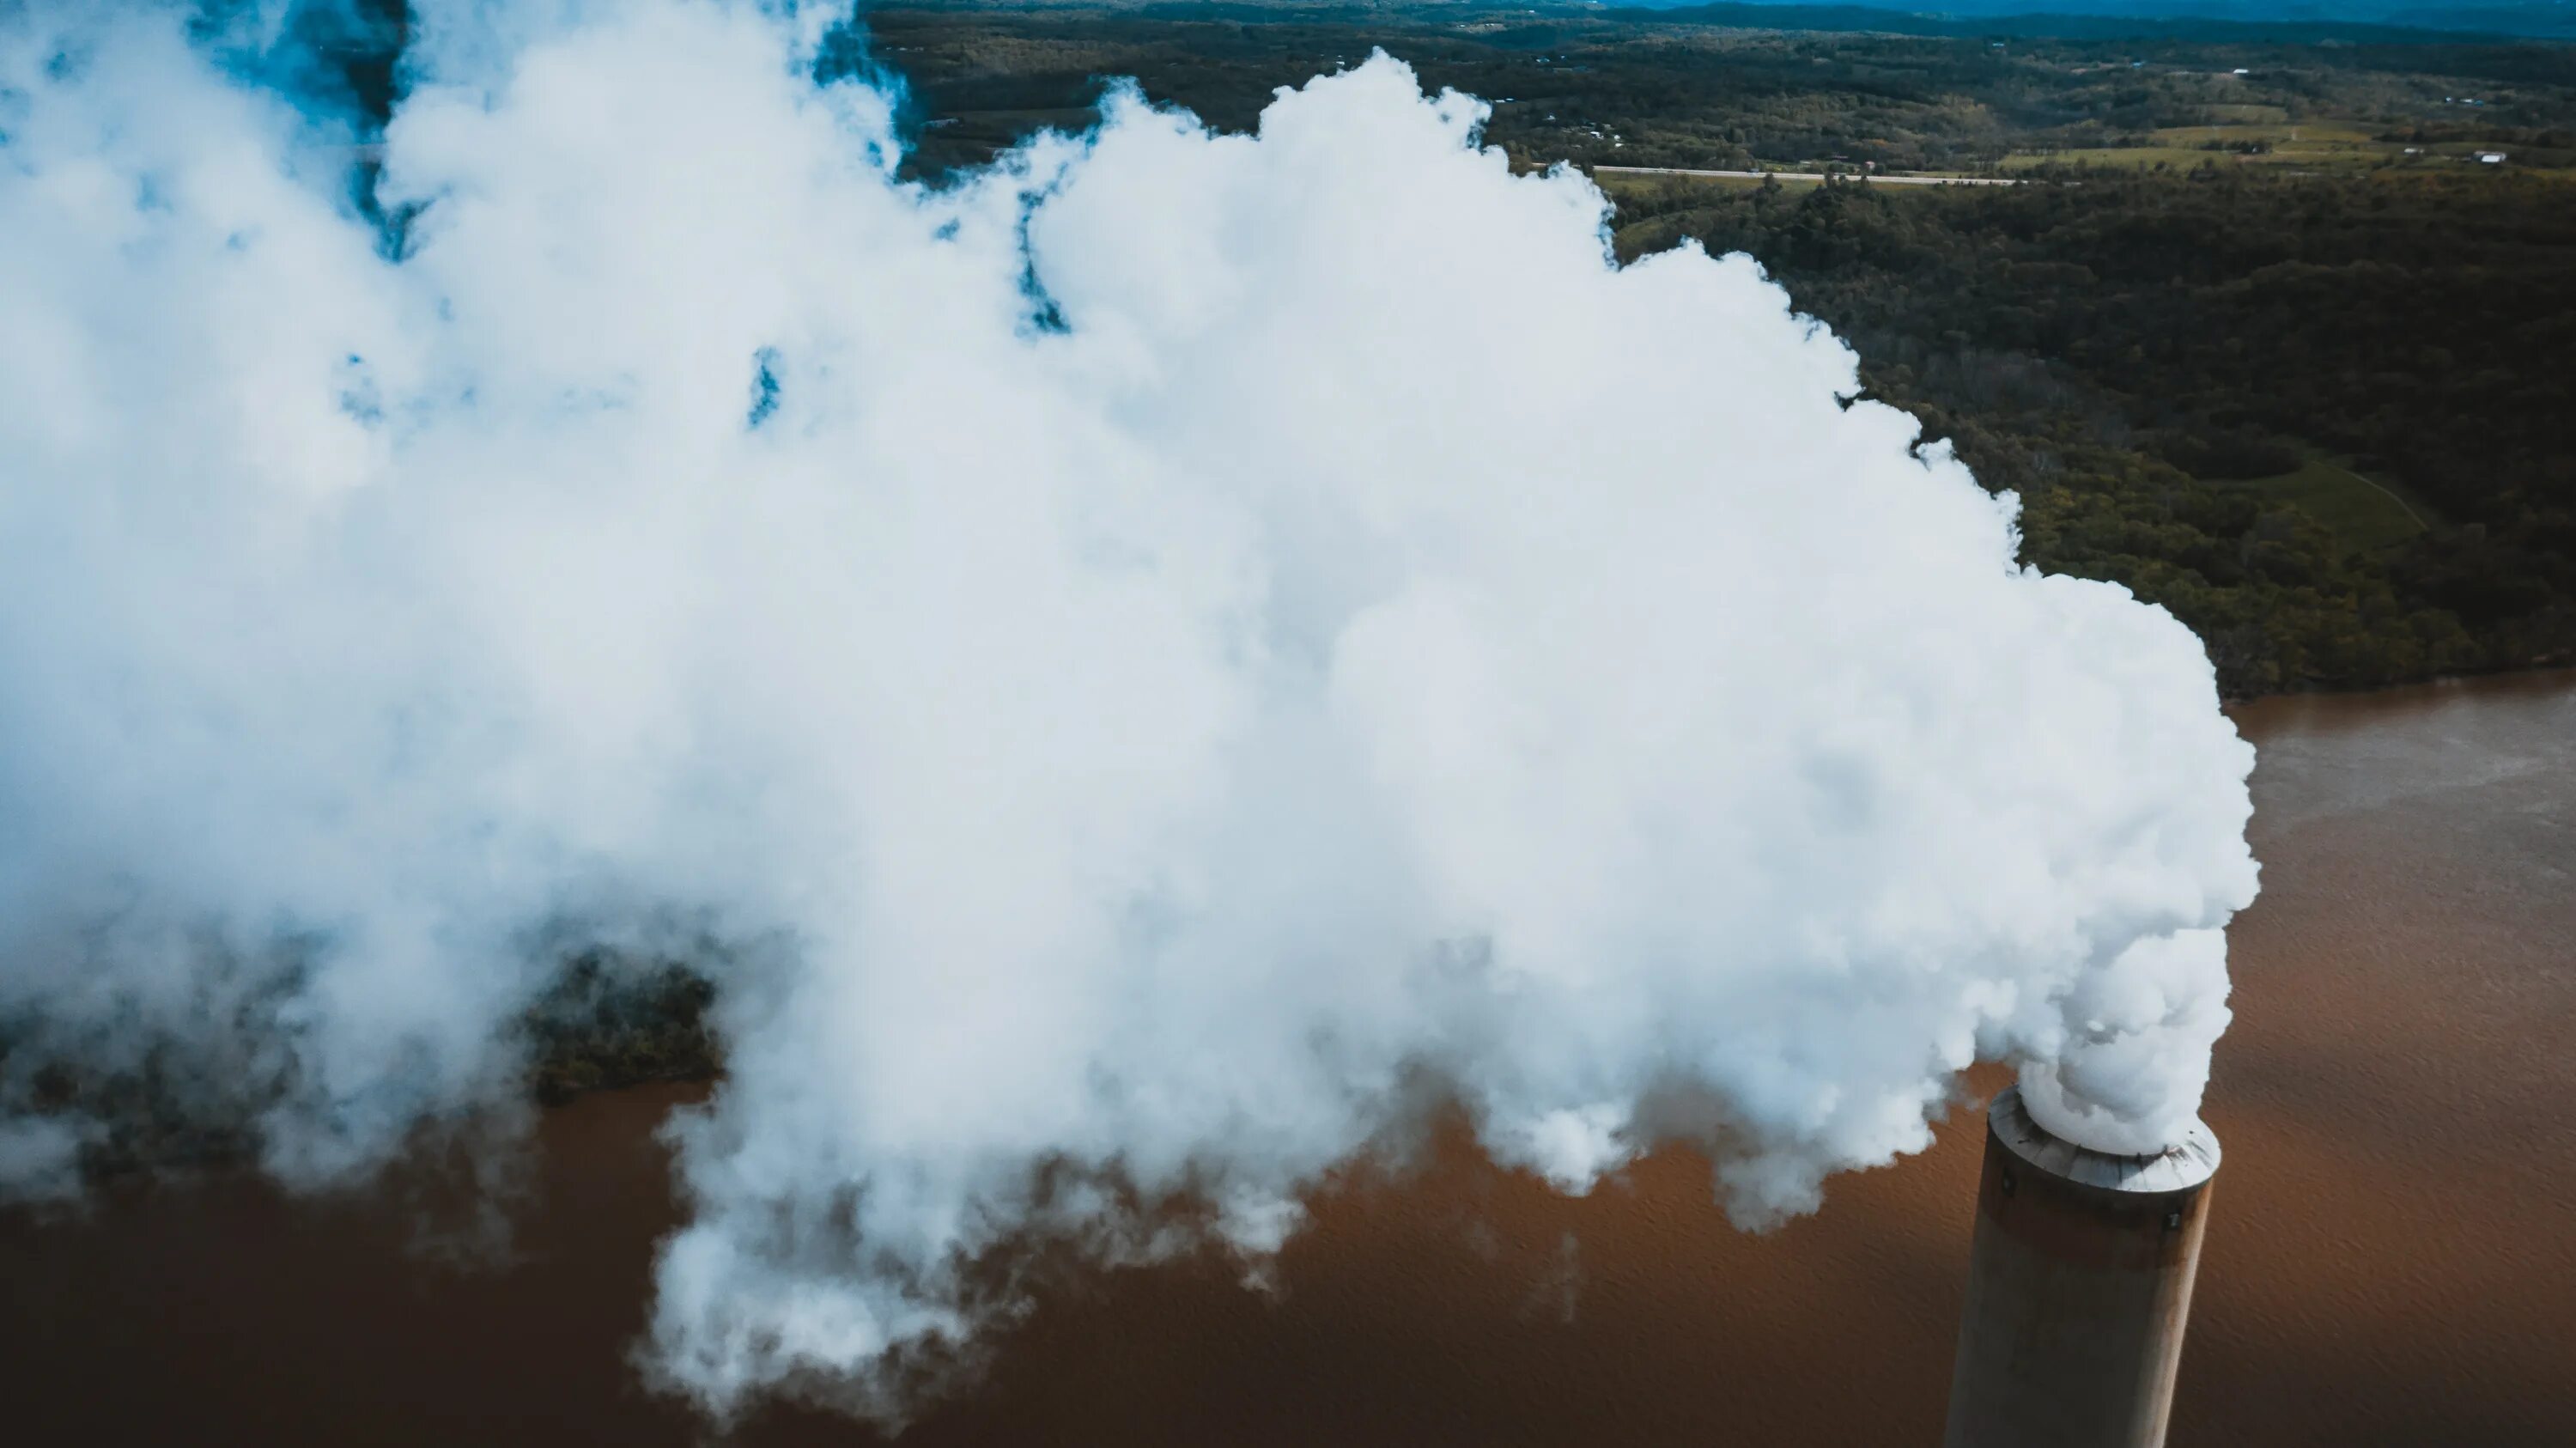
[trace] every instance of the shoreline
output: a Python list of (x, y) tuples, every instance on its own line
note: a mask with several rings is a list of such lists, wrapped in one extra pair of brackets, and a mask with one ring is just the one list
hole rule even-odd
[(2483, 669), (2446, 671), (2419, 677), (2376, 683), (2348, 685), (2323, 684), (2249, 694), (2219, 693), (2220, 709), (2232, 717), (2238, 710), (2270, 701), (2323, 698), (2364, 698), (2413, 690), (2427, 690), (2480, 682), (2541, 678), (2553, 674), (2565, 674), (2576, 682), (2576, 653), (2550, 655), (2528, 662), (2505, 664)]

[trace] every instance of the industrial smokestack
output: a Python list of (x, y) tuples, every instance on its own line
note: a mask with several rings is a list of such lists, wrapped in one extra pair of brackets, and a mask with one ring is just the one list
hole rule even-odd
[(1969, 1281), (1952, 1386), (1946, 1442), (1952, 1448), (2152, 1448), (2164, 1442), (2204, 1228), (2209, 1184), (2221, 1160), (2217, 1138), (2196, 1118), (2178, 1143), (2155, 1155), (2113, 1155), (2064, 1141), (2033, 1122), (2017, 1087), (2003, 1092), (1990, 1107)]

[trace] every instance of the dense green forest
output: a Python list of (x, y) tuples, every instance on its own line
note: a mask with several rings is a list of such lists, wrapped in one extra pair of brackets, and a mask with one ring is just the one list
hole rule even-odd
[(2306, 165), (2447, 164), (2479, 145), (2508, 146), (2511, 169), (2576, 166), (2576, 47), (2538, 43), (2296, 44), (2144, 38), (2124, 42), (1744, 30), (1678, 12), (1617, 19), (1596, 11), (1393, 9), (1382, 12), (1158, 5), (1136, 10), (947, 8), (874, 10), (867, 16), (875, 58), (911, 87), (918, 166), (928, 171), (979, 161), (1036, 125), (1082, 126), (1107, 77), (1136, 76), (1152, 97), (1186, 106), (1216, 127), (1248, 129), (1273, 90), (1386, 49), (1413, 64), (1430, 84), (1461, 89), (1494, 103), (1488, 138), (1521, 160), (1707, 167), (1845, 162), (1894, 170), (1987, 170), (2015, 158), (2073, 151), (2198, 152)]
[[(1681, 181), (1625, 196), (1617, 245), (1629, 256), (1694, 236), (1712, 248), (1749, 251), (1860, 352), (1869, 389), (1952, 440), (1985, 483), (2022, 494), (2028, 559), (2049, 569), (2119, 580), (2171, 608), (2203, 635), (2231, 693), (2356, 685), (2564, 656), (2576, 629), (2576, 420), (2567, 367), (2576, 342), (2576, 187), (2540, 182), (2277, 178), (2216, 169), (2186, 177), (2093, 174), (2082, 184), (1907, 192), (1868, 183), (1723, 189)], [(2318, 470), (2342, 475), (2342, 487), (2314, 488)]]
[[(919, 174), (975, 163), (1036, 127), (1085, 125), (1107, 77), (1127, 75), (1221, 128), (1248, 128), (1274, 89), (1387, 48), (1425, 76), (1497, 102), (1486, 136), (1522, 166), (1593, 165), (1619, 205), (1614, 241), (1623, 259), (1685, 240), (1749, 253), (1858, 351), (1870, 394), (1913, 412), (1993, 486), (2022, 496), (2028, 562), (2127, 584), (2200, 631), (2231, 695), (2376, 684), (2571, 657), (2576, 643), (2576, 206), (2576, 48), (2532, 43), (2293, 44), (2166, 37), (2122, 42), (1740, 30), (1679, 18), (1531, 11), (1335, 12), (1163, 7), (1140, 11), (911, 9), (873, 14), (874, 55), (908, 83)], [(1656, 166), (1782, 171), (1764, 185), (1622, 173)], [(1871, 184), (1904, 173), (2023, 177), (2029, 185), (1970, 187)]]

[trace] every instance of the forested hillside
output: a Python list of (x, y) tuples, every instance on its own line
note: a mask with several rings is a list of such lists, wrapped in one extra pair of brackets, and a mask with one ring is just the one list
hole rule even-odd
[(2268, 177), (2213, 171), (2185, 177), (2089, 174), (2079, 183), (1907, 192), (1864, 184), (1726, 189), (1682, 181), (1624, 194), (1618, 245), (1629, 256), (1689, 237), (1753, 254), (1859, 350), (1872, 393), (1922, 416), (1930, 436), (1951, 438), (1986, 483), (2023, 494), (2028, 558), (2046, 568), (2129, 582), (2200, 629), (2233, 692), (2356, 684), (2564, 655), (2576, 627), (2576, 406), (2567, 365), (2576, 342), (2576, 188), (2545, 183)]
[[(2576, 47), (2535, 44), (2334, 45), (2148, 38), (2108, 41), (1966, 35), (1826, 34), (1741, 28), (1761, 7), (1610, 18), (1597, 11), (1477, 8), (1362, 11), (1233, 5), (1160, 5), (1143, 12), (1064, 7), (884, 8), (867, 16), (874, 58), (906, 79), (915, 101), (916, 165), (927, 172), (978, 161), (1036, 125), (1083, 126), (1107, 78), (1135, 76), (1153, 98), (1185, 106), (1220, 128), (1248, 128), (1273, 90), (1385, 49), (1414, 65), (1431, 85), (1454, 87), (1493, 103), (1489, 139), (1521, 161), (1729, 167), (1841, 163), (1899, 170), (1977, 170), (2054, 153), (2120, 151), (2190, 164), (2206, 153), (2257, 164), (2448, 165), (2483, 143), (2509, 146), (2512, 168), (2576, 166)], [(2331, 156), (2308, 143), (2331, 136)]]

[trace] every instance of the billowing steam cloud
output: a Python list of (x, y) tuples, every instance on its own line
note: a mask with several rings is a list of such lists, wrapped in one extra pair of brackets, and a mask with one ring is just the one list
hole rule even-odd
[(156, 11), (0, 21), (0, 1030), (0, 1176), (19, 1192), (63, 1189), (100, 1120), (47, 1105), (35, 1061), (117, 1062), (254, 1105), (266, 1163), (299, 1183), (364, 1173), (418, 1131), (515, 1096), (514, 1020), (574, 944), (709, 942), (731, 1072), (711, 1107), (676, 1128), (692, 1221), (665, 1249), (651, 1347), (660, 1373), (716, 1408), (805, 1373), (868, 1384), (892, 1347), (974, 1328), (959, 1257), (1033, 1227), (1129, 1257), (1182, 1246), (1122, 1204), (1188, 1191), (1252, 1254), (1295, 1229), (1299, 1188), (1441, 1097), (1462, 1102), (1492, 1152), (1577, 1190), (1662, 1140), (1705, 1141), (1740, 1217), (1812, 1210), (1825, 1175), (1918, 1150), (1973, 1059), (2017, 1060), (2044, 1122), (2106, 1149), (2154, 1150), (2193, 1114), (2225, 1012), (2223, 924), (2252, 897), (2247, 768), (2195, 639), (2118, 588), (2017, 569), (2013, 512), (1892, 409), (1857, 402), (1854, 358), (1742, 258), (1607, 259), (1603, 200), (1581, 176), (1515, 177), (1475, 140), (1484, 109), (1382, 59), (1280, 96), (1248, 137), (1122, 97), (1095, 134), (1047, 137), (954, 188), (899, 183), (884, 95), (810, 80), (794, 26), (747, 8), (655, 0), (455, 48), (478, 68), (424, 72), (386, 135), (379, 201), (410, 216), (398, 257), (349, 200), (346, 140), (216, 70)]

